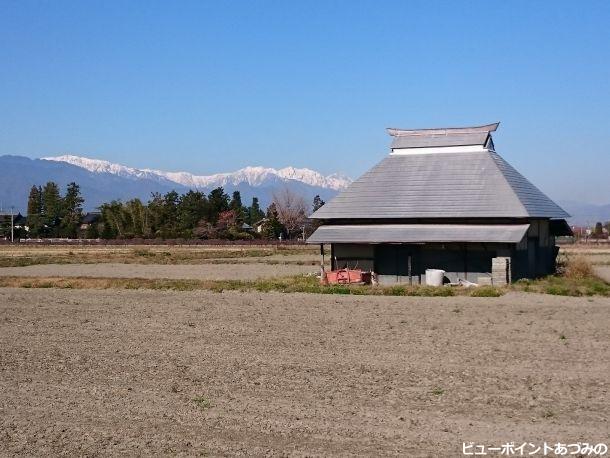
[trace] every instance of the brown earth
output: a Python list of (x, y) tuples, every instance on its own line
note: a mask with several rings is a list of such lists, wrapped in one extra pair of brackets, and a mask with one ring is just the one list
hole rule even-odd
[(495, 446), (505, 442), (608, 442), (610, 319), (608, 298), (573, 298), (512, 293), (499, 298), (420, 298), (340, 296), (330, 295), (92, 290), (16, 289), (0, 288), (0, 453), (29, 456), (56, 455), (275, 455), (460, 456), (464, 440)]

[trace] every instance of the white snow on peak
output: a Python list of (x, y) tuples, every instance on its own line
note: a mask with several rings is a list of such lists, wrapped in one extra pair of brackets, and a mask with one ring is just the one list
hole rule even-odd
[(269, 168), (258, 166), (249, 166), (230, 173), (221, 173), (207, 176), (197, 175), (187, 172), (169, 172), (151, 169), (138, 169), (107, 161), (71, 155), (64, 155), (53, 157), (45, 157), (40, 159), (51, 161), (63, 162), (80, 167), (95, 173), (108, 173), (134, 179), (149, 179), (166, 180), (194, 188), (212, 188), (220, 186), (235, 185), (246, 183), (254, 187), (260, 186), (275, 181), (287, 181), (291, 180), (301, 182), (313, 186), (336, 190), (341, 190), (348, 186), (352, 180), (347, 176), (340, 174), (333, 174), (325, 176), (316, 171), (305, 168), (288, 167), (280, 169)]
[(108, 173), (128, 178), (154, 178), (146, 171), (114, 163), (107, 161), (71, 155), (61, 155), (63, 156), (51, 157), (44, 157), (40, 159), (50, 161), (63, 162), (71, 164), (95, 173)]

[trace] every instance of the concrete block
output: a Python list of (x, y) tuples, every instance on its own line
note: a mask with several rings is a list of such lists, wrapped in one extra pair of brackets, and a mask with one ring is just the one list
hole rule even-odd
[(497, 257), (492, 259), (492, 281), (493, 285), (498, 286), (502, 286), (511, 283), (511, 261), (510, 257)]

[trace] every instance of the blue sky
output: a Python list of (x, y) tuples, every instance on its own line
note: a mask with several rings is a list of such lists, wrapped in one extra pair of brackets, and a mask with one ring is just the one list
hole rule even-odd
[(228, 171), (248, 165), (309, 167), (327, 173), (342, 171), (355, 178), (388, 153), (389, 140), (384, 127), (428, 127), (479, 124), (502, 121), (494, 140), (499, 153), (553, 198), (610, 203), (610, 2), (541, 2), (323, 1), (190, 2), (0, 1), (0, 153), (36, 157), (68, 153), (111, 160), (134, 166), (208, 173)]

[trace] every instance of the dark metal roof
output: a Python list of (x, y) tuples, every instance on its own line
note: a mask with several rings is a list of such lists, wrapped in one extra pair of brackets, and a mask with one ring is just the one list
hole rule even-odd
[(307, 241), (307, 243), (412, 243), (439, 242), (473, 242), (496, 243), (517, 243), (521, 241), (529, 228), (529, 224), (511, 225), (420, 224), (391, 224), (381, 225), (325, 225), (318, 228)]
[(375, 218), (382, 219), (405, 218), (474, 218), (511, 217), (568, 218), (568, 214), (493, 151), (483, 150), (475, 152), (438, 152), (431, 154), (407, 154), (389, 155), (312, 215), (313, 219), (332, 219)]
[(97, 221), (101, 218), (101, 213), (97, 212), (88, 212), (82, 219), (81, 223), (84, 224), (91, 224)]

